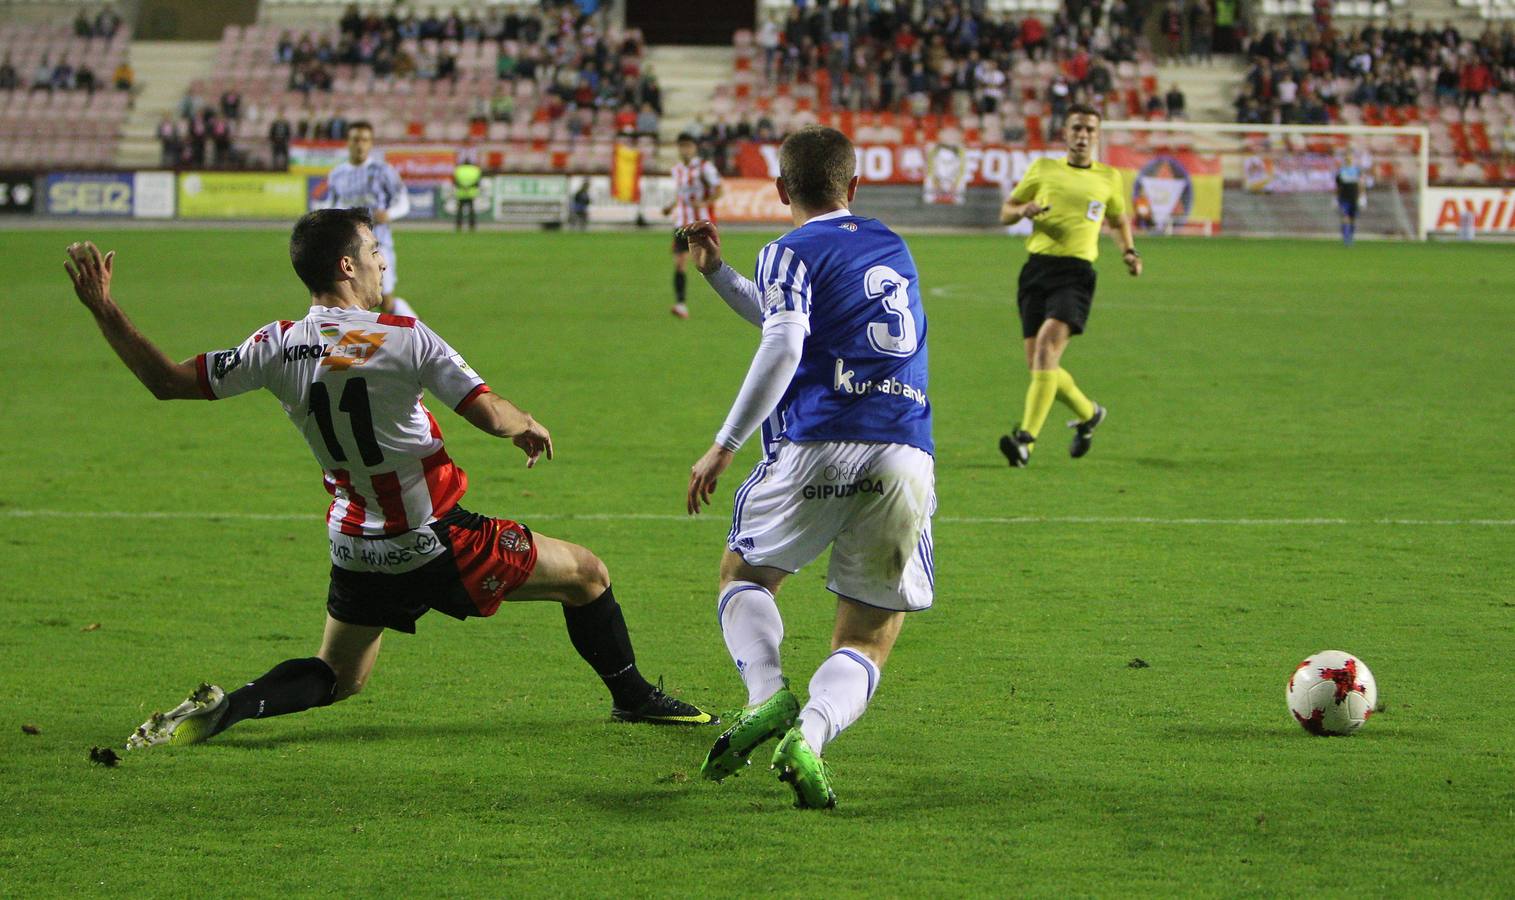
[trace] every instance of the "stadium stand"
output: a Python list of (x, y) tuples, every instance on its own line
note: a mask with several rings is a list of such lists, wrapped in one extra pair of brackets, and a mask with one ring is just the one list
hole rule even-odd
[(1138, 49), (1139, 15), (1125, 4), (1051, 4), (1033, 0), (1024, 9), (977, 12), (974, 7), (932, 3), (921, 15), (898, 19), (885, 9), (869, 13), (864, 6), (785, 7), (754, 31), (736, 33), (733, 77), (717, 88), (705, 126), (712, 135), (780, 137), (792, 129), (816, 122), (837, 127), (861, 142), (913, 143), (946, 137), (967, 141), (1021, 141), (1038, 148), (1056, 131), (1069, 104), (1088, 101), (1121, 118), (1166, 117), (1166, 109), (1158, 93), (1157, 69), (1150, 55)]
[(128, 57), (131, 32), (118, 22), (104, 35), (75, 24), (44, 25), (13, 23), (0, 24), (0, 168), (44, 164), (93, 167), (110, 165), (130, 106), (132, 79)]
[(1311, 124), (1424, 125), (1430, 131), (1432, 180), (1482, 182), (1515, 177), (1515, 31), (1507, 24), (1497, 32), (1489, 25), (1476, 38), (1462, 33), (1452, 25), (1369, 25), (1348, 29), (1334, 29), (1329, 16), (1262, 32), (1245, 48), (1252, 61), (1236, 101), (1237, 121)]
[(216, 74), (192, 83), (183, 113), (218, 108), (229, 94), (236, 95), (237, 113), (233, 134), (240, 164), (267, 165), (273, 154), (268, 131), (281, 117), (291, 124), (295, 138), (343, 138), (346, 123), (363, 118), (375, 122), (379, 142), (472, 144), (491, 165), (526, 171), (607, 171), (615, 138), (631, 136), (645, 150), (655, 149), (661, 98), (655, 75), (644, 67), (641, 32), (605, 26), (603, 15), (582, 16), (569, 4), (551, 3), (545, 11), (490, 8), (485, 15), (453, 11), (446, 16), (364, 12), (353, 6), (330, 27), (303, 32), (271, 24), (227, 27), (218, 49)]

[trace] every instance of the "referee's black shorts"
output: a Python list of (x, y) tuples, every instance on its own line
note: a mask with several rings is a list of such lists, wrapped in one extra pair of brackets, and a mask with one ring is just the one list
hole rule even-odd
[(1083, 333), (1090, 311), (1096, 283), (1096, 274), (1092, 264), (1082, 258), (1032, 254), (1020, 272), (1018, 286), (1018, 305), (1024, 338), (1035, 337), (1046, 319), (1056, 319), (1066, 323), (1074, 335)]

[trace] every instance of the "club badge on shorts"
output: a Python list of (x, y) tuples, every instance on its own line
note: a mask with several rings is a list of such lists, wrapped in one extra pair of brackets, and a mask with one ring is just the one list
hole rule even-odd
[(512, 553), (522, 553), (530, 550), (530, 537), (522, 530), (515, 528), (501, 531), (497, 542), (502, 550)]

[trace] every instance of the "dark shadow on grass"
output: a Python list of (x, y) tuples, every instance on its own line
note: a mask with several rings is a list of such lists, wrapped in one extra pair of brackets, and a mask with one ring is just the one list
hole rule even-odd
[(212, 744), (249, 750), (270, 749), (292, 744), (362, 741), (382, 742), (443, 737), (476, 737), (493, 736), (513, 742), (560, 741), (564, 730), (614, 724), (609, 721), (587, 720), (566, 725), (561, 719), (492, 719), (481, 717), (475, 720), (458, 722), (428, 721), (393, 724), (357, 723), (309, 728), (285, 729), (263, 733), (256, 722), (240, 724), (235, 729), (213, 739)]

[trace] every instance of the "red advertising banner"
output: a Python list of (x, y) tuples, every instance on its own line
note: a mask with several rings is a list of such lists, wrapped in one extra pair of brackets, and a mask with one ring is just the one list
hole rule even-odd
[(722, 194), (715, 203), (716, 222), (758, 223), (763, 222), (788, 223), (792, 221), (789, 209), (779, 199), (774, 181), (768, 178), (732, 177), (722, 181)]
[[(923, 184), (928, 167), (928, 146), (916, 144), (856, 144), (857, 172), (866, 183)], [(1063, 156), (1061, 151), (1032, 150), (1004, 145), (976, 145), (964, 147), (962, 161), (965, 172), (965, 185), (969, 187), (999, 187), (1017, 182), (1035, 159), (1045, 156)], [(737, 149), (736, 159), (739, 174), (745, 177), (773, 179), (778, 175), (778, 143), (743, 142)]]
[[(384, 147), (377, 151), (386, 162), (395, 167), (408, 186), (433, 186), (451, 183), (453, 170), (456, 164), (456, 152), (452, 149), (440, 149), (433, 147), (400, 147)], [(347, 144), (339, 141), (294, 141), (291, 146), (291, 171), (305, 174), (325, 174), (338, 163), (347, 161)]]

